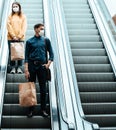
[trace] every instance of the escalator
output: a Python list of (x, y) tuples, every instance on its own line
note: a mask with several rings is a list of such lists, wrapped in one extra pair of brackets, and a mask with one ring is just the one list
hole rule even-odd
[(88, 3), (87, 0), (62, 0), (63, 2), (63, 7), (65, 15), (65, 18), (67, 26), (70, 44), (75, 70), (77, 81), (78, 86), (83, 110), (85, 115), (85, 119), (90, 122), (99, 124), (101, 130), (116, 130), (116, 83), (115, 76), (112, 69), (110, 62), (101, 37), (96, 23)]
[[(25, 78), (24, 74), (11, 74), (7, 73), (6, 80), (5, 91), (4, 98), (4, 102), (2, 116), (2, 121), (1, 128), (2, 130), (13, 129), (31, 129), (46, 130), (50, 130), (51, 128), (51, 120), (50, 116), (47, 118), (42, 117), (40, 114), (40, 91), (38, 83), (36, 83), (38, 103), (34, 111), (34, 115), (31, 119), (26, 116), (28, 109), (24, 107), (20, 107), (19, 105), (18, 85), (20, 83), (27, 82)], [(42, 22), (43, 24), (43, 6), (42, 0), (20, 0), (19, 2), (21, 3), (22, 9), (25, 14), (26, 14), (28, 22), (28, 26), (27, 30), (26, 39), (27, 39), (33, 36), (34, 34), (33, 28), (34, 24), (40, 23)], [(48, 97), (49, 93), (47, 90), (47, 112), (50, 113), (49, 96)]]

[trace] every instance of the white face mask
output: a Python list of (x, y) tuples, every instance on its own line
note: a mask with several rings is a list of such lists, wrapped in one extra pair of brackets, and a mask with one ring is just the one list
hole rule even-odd
[(44, 36), (44, 30), (40, 30), (39, 34), (40, 36)]
[(19, 12), (19, 7), (14, 7), (13, 10), (15, 13)]

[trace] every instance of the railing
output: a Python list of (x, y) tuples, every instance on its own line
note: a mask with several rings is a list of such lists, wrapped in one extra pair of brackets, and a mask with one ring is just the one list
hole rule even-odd
[(4, 0), (1, 0), (0, 3), (0, 30), (1, 28), (1, 22), (3, 11), (4, 4)]
[(115, 41), (112, 34), (110, 29), (107, 23), (107, 21), (104, 16), (101, 10), (99, 2), (101, 1), (95, 0), (88, 0), (89, 3), (92, 11), (94, 15), (98, 28), (102, 38), (103, 42), (109, 58), (111, 64), (116, 78), (116, 59), (115, 61), (116, 57), (116, 48)]
[[(50, 67), (51, 71), (51, 78), (52, 76), (51, 82), (48, 83), (49, 89), (50, 105), (51, 121), (51, 129), (54, 130), (60, 130), (59, 125), (58, 112), (57, 103), (56, 94), (55, 81), (55, 77), (54, 66), (54, 62), (53, 62)], [(50, 2), (45, 0), (43, 0), (44, 16), (45, 31), (46, 37), (48, 37), (51, 41), (52, 44), (56, 42), (54, 37), (52, 37), (54, 33), (54, 29), (50, 27), (50, 23), (52, 23), (49, 21), (52, 21), (52, 16), (50, 12), (51, 12), (50, 7)]]
[(1, 126), (1, 120), (2, 114), (3, 100), (4, 96), (5, 82), (6, 76), (7, 64), (9, 51), (8, 50), (7, 36), (6, 23), (10, 8), (11, 8), (11, 4), (13, 0), (7, 0), (6, 2), (5, 0), (4, 6), (1, 25), (1, 39), (0, 44), (1, 42), (0, 51), (0, 128)]
[[(70, 88), (71, 82), (69, 78), (69, 72), (67, 64), (67, 59), (66, 55), (64, 51), (65, 49), (63, 45), (65, 41), (64, 42), (63, 35), (64, 35), (62, 31), (60, 19), (61, 15), (60, 17), (59, 10), (60, 10), (58, 5), (57, 0), (49, 0), (49, 2), (51, 6), (50, 9), (52, 10), (48, 13), (52, 12), (52, 14), (50, 17), (50, 22), (49, 27), (51, 31), (51, 40), (53, 45), (55, 57), (54, 64), (54, 72), (56, 77), (54, 78), (56, 79), (55, 83), (56, 85), (57, 99), (59, 114), (59, 118), (60, 130), (77, 130), (77, 127), (75, 123), (74, 106), (72, 100), (73, 97), (72, 97)], [(82, 130), (82, 127), (81, 128)]]

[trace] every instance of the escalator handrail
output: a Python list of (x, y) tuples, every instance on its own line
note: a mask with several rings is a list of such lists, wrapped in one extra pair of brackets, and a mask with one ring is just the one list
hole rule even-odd
[(53, 18), (54, 23), (52, 24), (51, 25), (52, 29), (54, 25), (55, 31), (53, 32), (51, 32), (55, 34), (55, 37), (54, 37), (56, 41), (56, 44), (54, 44), (55, 58), (55, 62), (54, 60), (55, 66), (55, 68), (54, 66), (56, 73), (57, 93), (57, 97), (59, 112), (61, 116), (60, 116), (63, 121), (61, 125), (62, 125), (61, 128), (62, 130), (65, 128), (63, 128), (65, 124), (63, 124), (63, 122), (67, 124), (68, 125), (68, 129), (72, 129), (72, 130), (76, 129), (75, 127), (74, 116), (72, 103), (71, 99), (70, 90), (69, 84), (70, 86), (68, 79), (68, 73), (66, 63), (66, 58), (65, 60), (63, 45), (62, 47), (64, 40), (63, 42), (62, 35), (60, 27), (59, 16), (57, 8), (57, 3), (58, 2), (54, 1), (49, 2), (53, 4), (50, 5), (52, 5), (51, 10), (52, 10), (54, 19)]
[(96, 0), (88, 0), (90, 7), (94, 15), (96, 22), (97, 25), (101, 36), (106, 50), (110, 61), (112, 67), (116, 78), (116, 59), (115, 61), (116, 57), (116, 48), (115, 41), (112, 34), (110, 29), (107, 23), (107, 21), (104, 16), (101, 9), (98, 1)]
[[(4, 0), (0, 0), (0, 31), (1, 29), (1, 25), (2, 19), (3, 9), (5, 1)], [(1, 39), (1, 38), (0, 37), (0, 39)]]
[(78, 130), (79, 129), (87, 129), (85, 130), (99, 129), (99, 126), (96, 124), (91, 123), (83, 119), (85, 118), (82, 107), (80, 98), (78, 86), (77, 82), (76, 75), (73, 62), (72, 54), (69, 41), (68, 32), (66, 24), (65, 17), (64, 13), (63, 6), (60, 5), (64, 5), (63, 4), (62, 0), (58, 0), (60, 1), (57, 1), (57, 5), (59, 5), (59, 11), (60, 17), (59, 17), (61, 24), (60, 22), (61, 26), (61, 29), (64, 42), (64, 48), (67, 61), (68, 67), (67, 65), (68, 71), (68, 72), (70, 83), (70, 87), (72, 98), (73, 105), (75, 118)]
[[(52, 65), (51, 63), (50, 70), (51, 68), (51, 78), (52, 76), (51, 82), (49, 82), (47, 83), (49, 87), (49, 97), (50, 105), (51, 121), (51, 129), (54, 130), (59, 130), (58, 114), (57, 101), (55, 85), (55, 78), (54, 69), (53, 65), (54, 65), (54, 61)], [(46, 37), (49, 37), (52, 42), (53, 42), (52, 36), (51, 35), (50, 30), (54, 30), (52, 29), (51, 29), (49, 25), (50, 25), (50, 18), (52, 18), (50, 14), (51, 10), (50, 12), (50, 3), (48, 1), (44, 0), (43, 0), (43, 4), (44, 16), (45, 32)]]
[(5, 87), (6, 74), (7, 68), (8, 54), (9, 54), (7, 40), (7, 36), (6, 23), (9, 12), (10, 7), (11, 9), (11, 4), (13, 0), (7, 0), (6, 2), (5, 0), (4, 7), (2, 20), (1, 27), (1, 36), (2, 34), (1, 39), (0, 54), (0, 127), (1, 129), (1, 124), (2, 112), (3, 102)]

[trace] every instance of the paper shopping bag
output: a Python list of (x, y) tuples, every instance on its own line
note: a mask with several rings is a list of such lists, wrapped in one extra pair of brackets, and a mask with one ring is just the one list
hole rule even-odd
[(24, 43), (22, 42), (13, 42), (10, 44), (11, 52), (11, 59), (12, 61), (19, 60), (23, 60), (24, 58)]
[(33, 82), (26, 82), (28, 83), (23, 83), (19, 84), (19, 104), (22, 106), (32, 106), (37, 105), (37, 101), (36, 92), (35, 83)]

